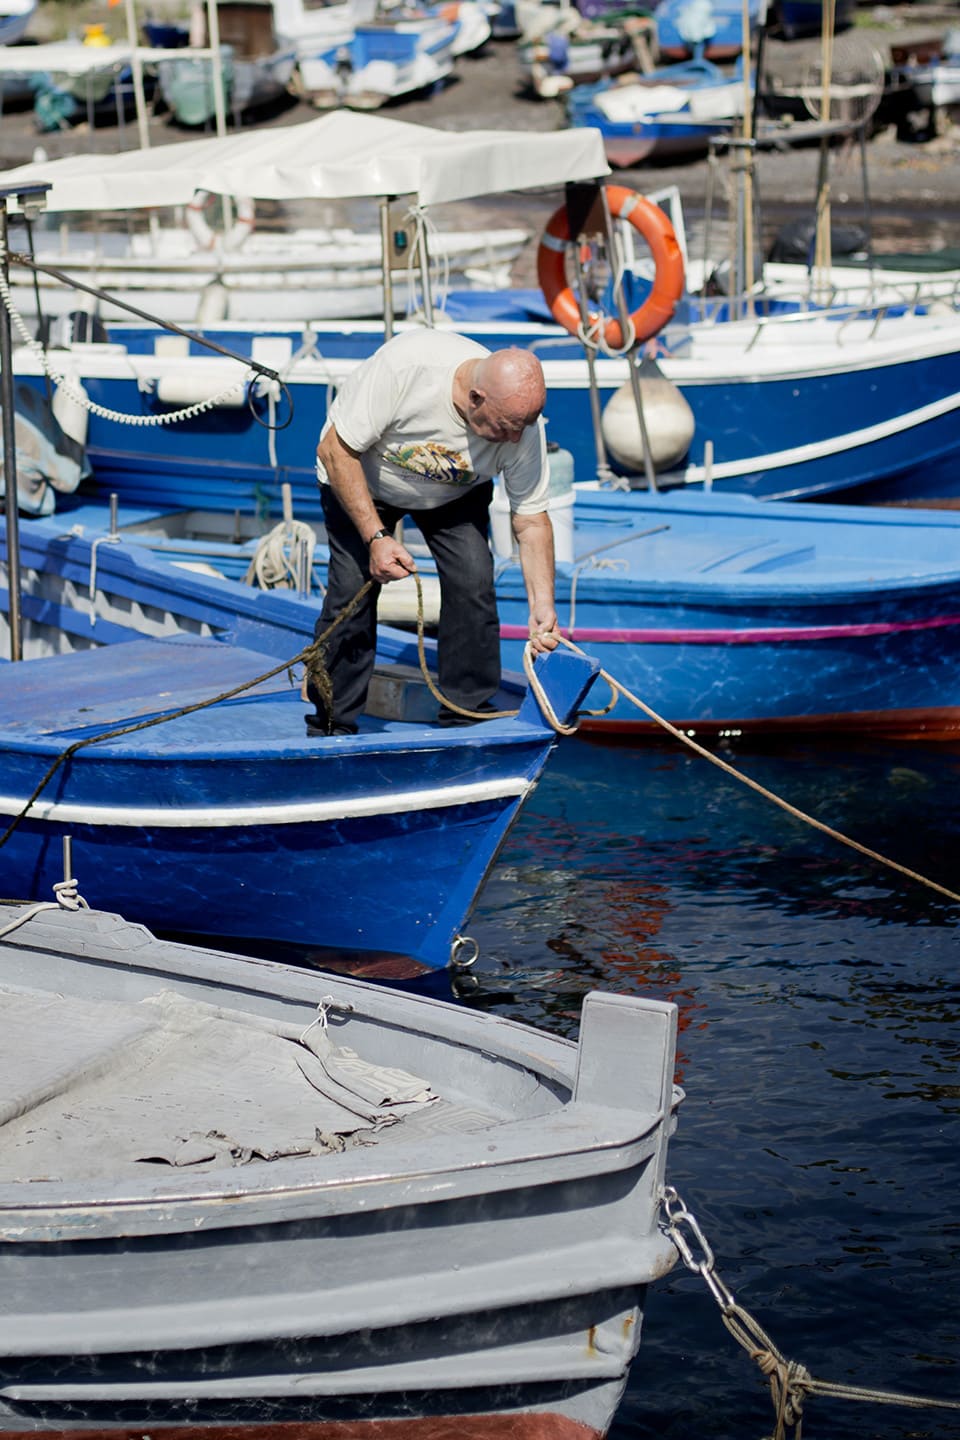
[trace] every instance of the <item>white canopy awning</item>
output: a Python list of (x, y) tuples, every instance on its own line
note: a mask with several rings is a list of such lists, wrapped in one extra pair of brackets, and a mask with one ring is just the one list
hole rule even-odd
[(49, 73), (77, 78), (89, 74), (111, 69), (120, 69), (131, 64), (135, 55), (145, 64), (187, 56), (211, 56), (211, 49), (162, 49), (118, 43), (101, 46), (74, 41), (62, 41), (36, 45), (6, 46), (0, 51), (0, 76)]
[(483, 131), (450, 132), (366, 114), (338, 111), (309, 122), (108, 155), (85, 155), (23, 166), (0, 174), (0, 189), (11, 190), (22, 184), (52, 183), (46, 204), (51, 211), (121, 210), (188, 203), (196, 190), (261, 199), (333, 199), (413, 195), (423, 205), (596, 178), (609, 174), (599, 129), (579, 128), (544, 134)]

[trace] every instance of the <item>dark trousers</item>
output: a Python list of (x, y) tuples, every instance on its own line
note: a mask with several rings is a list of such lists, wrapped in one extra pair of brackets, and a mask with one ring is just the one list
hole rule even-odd
[[(380, 501), (375, 504), (385, 529), (391, 530), (406, 513), (418, 526), (435, 560), (441, 589), (441, 608), (437, 632), (439, 689), (445, 697), (465, 709), (478, 710), (494, 696), (500, 684), (500, 638), (494, 586), (493, 560), (489, 545), (489, 509), (493, 484), (484, 482), (438, 508), (407, 512)], [(332, 715), (313, 686), (308, 689), (319, 719), (308, 718), (308, 728), (328, 732), (356, 731), (375, 663), (377, 598), (381, 587), (376, 583), (353, 614), (332, 633), (325, 646), (326, 665), (334, 689)], [(314, 633), (319, 636), (343, 610), (370, 577), (368, 548), (328, 484), (320, 487), (330, 553), (327, 594)]]

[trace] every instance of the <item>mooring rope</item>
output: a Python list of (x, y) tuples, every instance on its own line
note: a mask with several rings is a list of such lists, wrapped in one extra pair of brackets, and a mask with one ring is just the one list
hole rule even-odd
[[(942, 895), (952, 901), (960, 903), (960, 895), (906, 866), (864, 845), (798, 808), (707, 749), (663, 717), (602, 668), (599, 673), (614, 692), (632, 703), (665, 731), (686, 747), (789, 814), (866, 857)], [(563, 636), (560, 644), (583, 657), (587, 653)]]
[(674, 1187), (666, 1186), (661, 1197), (666, 1230), (685, 1266), (704, 1280), (719, 1308), (725, 1327), (756, 1363), (769, 1381), (776, 1422), (772, 1440), (784, 1440), (789, 1429), (793, 1430), (795, 1440), (800, 1440), (805, 1398), (810, 1395), (902, 1406), (960, 1411), (960, 1401), (913, 1395), (815, 1378), (802, 1363), (786, 1359), (760, 1324), (737, 1300), (716, 1269), (714, 1253), (697, 1220)]
[[(79, 894), (77, 878), (71, 877), (54, 884), (52, 888), (56, 897), (55, 901), (37, 903), (0, 929), (0, 940), (39, 914), (49, 910), (63, 909), (69, 911), (76, 911), (82, 908), (89, 908), (87, 901)], [(0, 903), (20, 903), (4, 901)]]
[(28, 813), (49, 782), (64, 763), (80, 750), (92, 745), (151, 728), (202, 710), (238, 696), (292, 668), (299, 663), (304, 663), (313, 678), (323, 669), (323, 645), (336, 628), (354, 612), (371, 588), (373, 582), (368, 581), (330, 624), (323, 633), (291, 659), (282, 662), (266, 672), (216, 695), (177, 709), (75, 741), (56, 757), (20, 811), (13, 819), (0, 838), (0, 848), (4, 845), (10, 836)]

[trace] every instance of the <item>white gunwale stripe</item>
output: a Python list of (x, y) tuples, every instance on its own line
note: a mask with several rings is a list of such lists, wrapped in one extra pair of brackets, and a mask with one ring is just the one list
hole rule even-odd
[[(774, 453), (754, 455), (715, 464), (712, 470), (713, 478), (725, 478), (754, 471), (782, 468), (847, 452), (909, 430), (950, 413), (960, 407), (960, 392), (927, 405), (860, 430), (842, 433), (822, 441), (813, 442)], [(682, 471), (665, 473), (658, 478), (663, 481), (680, 476), (685, 483), (696, 483), (706, 478), (706, 470), (704, 466), (692, 465)]]
[[(195, 807), (175, 806), (165, 807), (103, 806), (39, 800), (29, 810), (27, 820), (103, 827), (182, 828), (220, 828), (315, 823), (444, 808), (526, 796), (534, 783), (526, 776), (514, 776), (429, 789), (324, 800), (228, 806)], [(0, 815), (17, 815), (28, 798), (0, 795)]]

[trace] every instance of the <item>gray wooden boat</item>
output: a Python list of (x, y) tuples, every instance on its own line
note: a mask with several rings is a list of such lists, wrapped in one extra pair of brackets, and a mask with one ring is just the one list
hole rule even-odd
[(578, 1046), (495, 1016), (326, 974), (166, 942), (108, 912), (0, 906), (0, 1436), (259, 1437), (299, 1440), (584, 1440), (606, 1434), (637, 1348), (646, 1284), (671, 1269), (675, 1251), (657, 1223), (667, 1144), (680, 1094), (673, 1085), (676, 1007), (651, 1000), (592, 993), (584, 1001)]

